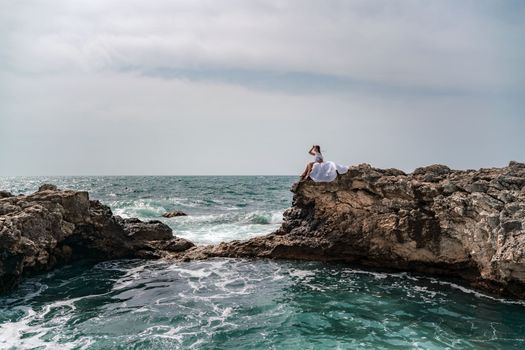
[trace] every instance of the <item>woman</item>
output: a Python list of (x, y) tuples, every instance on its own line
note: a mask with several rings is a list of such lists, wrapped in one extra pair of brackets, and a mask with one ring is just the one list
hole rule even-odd
[(301, 180), (303, 180), (307, 179), (311, 172), (314, 164), (317, 163), (322, 163), (323, 161), (323, 156), (319, 145), (313, 145), (311, 149), (310, 149), (308, 153), (314, 156), (315, 156), (315, 161), (313, 162), (308, 163), (304, 171), (301, 176)]

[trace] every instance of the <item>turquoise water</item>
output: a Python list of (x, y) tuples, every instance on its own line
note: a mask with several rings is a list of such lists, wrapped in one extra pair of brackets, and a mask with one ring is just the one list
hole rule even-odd
[[(343, 265), (301, 262), (237, 259), (215, 259), (198, 262), (173, 262), (128, 260), (69, 266), (25, 280), (16, 290), (0, 297), (0, 349), (408, 349), (525, 349), (525, 303), (492, 297), (465, 287), (457, 282), (403, 273), (394, 274), (359, 270)], [(161, 219), (173, 228), (176, 234), (200, 243), (207, 243), (247, 237), (270, 232), (278, 226), (284, 209), (292, 202), (289, 187), (295, 178), (291, 177), (85, 177), (81, 178), (0, 178), (0, 188), (17, 193), (33, 192), (41, 182), (52, 182), (64, 187), (89, 190), (92, 197), (110, 205), (116, 214), (156, 220), (166, 210), (183, 210), (190, 215), (183, 218)]]

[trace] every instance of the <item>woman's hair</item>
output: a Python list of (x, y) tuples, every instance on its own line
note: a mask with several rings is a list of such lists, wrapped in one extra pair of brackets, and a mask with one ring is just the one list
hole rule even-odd
[(319, 145), (315, 145), (314, 148), (317, 152), (321, 153), (321, 150)]

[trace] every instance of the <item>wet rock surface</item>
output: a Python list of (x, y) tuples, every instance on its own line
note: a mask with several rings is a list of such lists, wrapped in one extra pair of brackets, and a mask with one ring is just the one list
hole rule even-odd
[(172, 212), (167, 212), (161, 215), (166, 218), (171, 218), (181, 216), (187, 216), (187, 214), (181, 211), (170, 211)]
[(41, 185), (38, 192), (30, 195), (13, 196), (4, 192), (0, 195), (0, 291), (5, 291), (16, 285), (23, 275), (48, 270), (54, 267), (80, 259), (106, 260), (120, 258), (161, 258), (171, 252), (180, 252), (194, 245), (189, 241), (174, 237), (170, 228), (159, 221), (143, 222), (137, 219), (124, 219), (113, 215), (110, 208), (97, 201), (90, 200), (87, 192), (57, 189), (55, 185)]
[(293, 187), (293, 206), (285, 212), (283, 224), (278, 231), (266, 236), (216, 245), (195, 247), (172, 257), (185, 260), (213, 257), (260, 257), (347, 262), (354, 265), (391, 270), (410, 271), (462, 278), (473, 286), (498, 294), (525, 298), (525, 164), (511, 162), (508, 167), (460, 171), (453, 170), (443, 165), (434, 165), (416, 169), (411, 175), (395, 169), (377, 169), (365, 164), (351, 167), (348, 173), (329, 183), (300, 182)]

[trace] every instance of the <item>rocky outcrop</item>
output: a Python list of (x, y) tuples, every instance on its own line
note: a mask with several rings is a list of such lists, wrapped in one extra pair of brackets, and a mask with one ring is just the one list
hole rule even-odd
[(0, 291), (4, 291), (14, 286), (24, 274), (47, 270), (73, 260), (84, 259), (104, 260), (120, 258), (159, 258), (171, 253), (183, 251), (193, 246), (191, 242), (173, 236), (171, 229), (160, 221), (143, 222), (137, 219), (124, 219), (112, 215), (110, 208), (97, 201), (90, 200), (87, 192), (59, 190), (53, 185), (42, 185), (36, 194), (15, 196), (5, 192), (0, 193)]
[(211, 246), (195, 247), (175, 256), (182, 259), (203, 258), (217, 256), (240, 257), (262, 257), (346, 262), (351, 264), (391, 270), (413, 271), (438, 275), (461, 277), (474, 286), (500, 294), (525, 298), (525, 164), (510, 162), (509, 167), (461, 171), (456, 171), (440, 164), (416, 169), (411, 175), (395, 169), (377, 169), (365, 164), (349, 168), (348, 173), (329, 183), (300, 182), (294, 186), (293, 206), (285, 212), (282, 227), (275, 233), (262, 237)]
[(172, 212), (167, 212), (161, 215), (166, 218), (171, 218), (181, 216), (187, 216), (187, 214), (181, 211), (170, 211)]
[(210, 246), (194, 246), (191, 242), (173, 237), (170, 228), (158, 221), (142, 222), (137, 219), (124, 219), (113, 216), (110, 209), (97, 201), (90, 201), (87, 192), (63, 191), (46, 185), (37, 193), (26, 196), (16, 196), (0, 191), (0, 291), (15, 285), (22, 274), (45, 270), (72, 260), (87, 258), (99, 260), (119, 258), (167, 258), (187, 260), (214, 257), (257, 257), (345, 262), (350, 264), (387, 270), (410, 271), (462, 278), (473, 286), (499, 294), (525, 298), (525, 164), (510, 162), (509, 167), (459, 171), (440, 165), (418, 168), (411, 175), (395, 169), (377, 169), (365, 164), (351, 167), (348, 172), (329, 183), (315, 183), (309, 180), (293, 185), (293, 206), (284, 213), (284, 221), (280, 229), (272, 234), (243, 241), (236, 241)]

